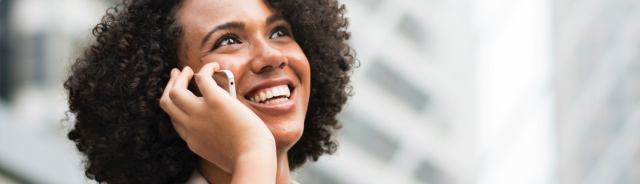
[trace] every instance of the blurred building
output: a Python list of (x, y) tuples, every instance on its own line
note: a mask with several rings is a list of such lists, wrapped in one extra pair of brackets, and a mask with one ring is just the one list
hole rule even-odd
[(556, 41), (556, 85), (558, 120), (559, 178), (562, 184), (623, 184), (640, 183), (640, 49), (640, 0), (584, 0), (580, 1), (558, 0), (554, 2), (555, 7), (554, 14), (556, 20), (554, 34)]
[(10, 41), (11, 35), (10, 23), (9, 16), (10, 8), (13, 2), (12, 0), (5, 0), (0, 2), (0, 87), (0, 99), (8, 99), (10, 95), (10, 90), (12, 87), (10, 84), (11, 79), (9, 78), (11, 77), (9, 68), (11, 68), (12, 60), (11, 56), (12, 52), (12, 46)]
[(473, 63), (474, 39), (471, 5), (469, 1), (350, 0), (342, 2), (346, 3), (352, 36), (351, 44), (357, 53), (360, 67), (355, 70), (354, 87), (355, 94), (340, 117), (344, 126), (339, 132), (339, 149), (336, 155), (323, 158), (302, 171), (298, 177), (301, 183), (314, 184), (330, 183), (343, 184), (359, 183), (376, 184), (396, 183), (417, 184), (448, 184), (473, 182), (477, 160), (475, 156), (475, 147), (474, 110), (475, 106), (473, 77), (475, 68)]
[(69, 125), (62, 121), (68, 108), (64, 91), (62, 85), (69, 65), (80, 51), (75, 50), (87, 43), (87, 39), (91, 34), (90, 30), (100, 19), (110, 1), (98, 0), (0, 0), (0, 183), (58, 183), (62, 184), (87, 183), (84, 175), (80, 157), (73, 143), (66, 138)]
[(352, 42), (362, 66), (355, 73), (355, 95), (341, 116), (344, 126), (339, 135), (340, 149), (335, 156), (325, 157), (299, 174), (301, 183), (420, 183), (429, 184), (470, 183), (485, 184), (508, 183), (555, 183), (554, 95), (552, 91), (552, 18), (550, 1), (529, 0), (421, 1), (397, 0), (347, 0), (353, 36)]
[[(347, 6), (352, 36), (350, 43), (356, 51), (361, 65), (354, 74), (353, 82), (355, 94), (339, 117), (345, 126), (338, 133), (340, 147), (336, 155), (323, 157), (318, 161), (295, 173), (295, 178), (304, 184), (374, 184), (378, 183), (429, 184), (494, 184), (498, 183), (621, 184), (640, 183), (640, 83), (640, 8), (639, 0), (457, 0), (453, 1), (369, 0), (344, 0)], [(90, 34), (89, 29), (99, 20), (110, 0), (0, 0), (0, 183), (87, 183), (74, 144), (65, 138), (66, 125), (60, 123), (67, 107), (62, 83), (66, 72), (65, 68), (78, 53), (77, 49)]]

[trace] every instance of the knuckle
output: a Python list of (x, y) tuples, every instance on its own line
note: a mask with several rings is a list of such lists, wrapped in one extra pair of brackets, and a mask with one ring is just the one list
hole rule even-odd
[(217, 98), (206, 98), (204, 99), (206, 104), (212, 107), (214, 107), (218, 106), (218, 105), (220, 102), (221, 101)]
[(169, 99), (165, 96), (161, 97), (161, 98), (159, 102), (160, 107), (163, 108), (167, 107), (168, 104), (169, 106)]
[(206, 76), (202, 75), (196, 75), (195, 78), (196, 81), (199, 82), (200, 82), (205, 79)]
[(179, 94), (179, 93), (178, 89), (171, 89), (169, 92), (169, 96), (170, 98), (175, 99)]

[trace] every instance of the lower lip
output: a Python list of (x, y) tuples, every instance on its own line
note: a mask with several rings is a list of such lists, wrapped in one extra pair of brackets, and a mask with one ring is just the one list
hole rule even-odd
[(251, 105), (257, 109), (261, 111), (273, 114), (277, 114), (286, 113), (294, 110), (295, 108), (295, 97), (294, 93), (291, 93), (291, 95), (289, 99), (283, 102), (279, 103), (271, 104), (267, 104), (255, 102), (245, 99)]

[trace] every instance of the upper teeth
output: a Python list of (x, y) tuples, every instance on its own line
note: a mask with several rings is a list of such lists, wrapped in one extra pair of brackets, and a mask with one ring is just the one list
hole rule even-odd
[(281, 96), (290, 97), (290, 91), (287, 85), (282, 85), (278, 86), (272, 87), (262, 91), (249, 99), (252, 101), (255, 102), (263, 102), (268, 99)]

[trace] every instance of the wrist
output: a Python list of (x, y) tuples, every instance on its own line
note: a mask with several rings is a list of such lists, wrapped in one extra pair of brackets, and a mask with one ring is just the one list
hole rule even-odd
[(230, 182), (234, 184), (255, 183), (275, 183), (277, 168), (277, 161), (276, 154), (275, 145), (273, 146), (259, 146), (251, 151), (245, 153), (239, 156), (234, 166), (234, 170), (232, 172), (232, 182)]

